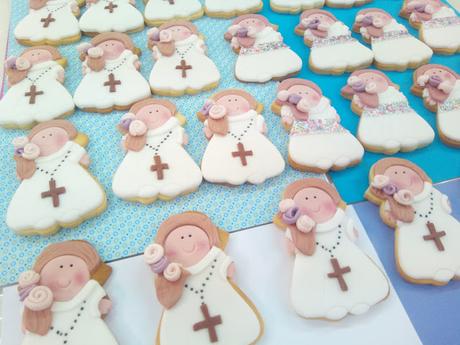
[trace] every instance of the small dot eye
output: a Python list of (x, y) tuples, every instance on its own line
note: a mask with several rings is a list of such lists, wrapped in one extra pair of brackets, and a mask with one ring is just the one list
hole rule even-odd
[(58, 266), (62, 269), (65, 267), (62, 265)]
[(187, 236), (190, 238), (193, 236), (190, 234)]
[(393, 173), (396, 175), (399, 173), (396, 171)]
[(184, 236), (181, 236), (182, 241), (184, 238)]
[(159, 113), (159, 110), (157, 109), (154, 111), (157, 113)]
[(49, 136), (52, 137), (54, 135), (51, 133), (49, 133)]
[(237, 102), (237, 98), (235, 98), (234, 101)]
[(317, 196), (315, 194), (314, 199), (317, 199)]
[(309, 200), (309, 197), (306, 197), (305, 200)]
[(72, 268), (74, 265), (72, 264), (68, 265)]
[(152, 114), (154, 112), (150, 111), (149, 110), (149, 114)]
[(403, 174), (406, 174), (406, 171), (402, 171)]

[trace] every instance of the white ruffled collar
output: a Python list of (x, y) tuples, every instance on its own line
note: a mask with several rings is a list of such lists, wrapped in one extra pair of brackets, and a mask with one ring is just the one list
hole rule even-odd
[(316, 232), (321, 233), (330, 231), (336, 228), (342, 221), (345, 216), (345, 211), (338, 207), (336, 212), (334, 216), (330, 219), (322, 223), (316, 225)]

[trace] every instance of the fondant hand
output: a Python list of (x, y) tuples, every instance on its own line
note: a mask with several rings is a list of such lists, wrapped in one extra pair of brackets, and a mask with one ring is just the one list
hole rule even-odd
[(112, 301), (107, 298), (104, 298), (100, 300), (99, 305), (98, 307), (101, 314), (102, 315), (107, 315), (110, 311), (112, 307)]
[(88, 154), (86, 152), (82, 157), (79, 162), (80, 164), (86, 167), (88, 167), (90, 163), (90, 158)]

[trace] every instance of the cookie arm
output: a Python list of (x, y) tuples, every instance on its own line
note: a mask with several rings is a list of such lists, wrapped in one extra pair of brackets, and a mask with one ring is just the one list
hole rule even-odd
[(225, 279), (228, 278), (232, 278), (235, 272), (235, 266), (233, 260), (228, 256), (224, 253), (220, 254), (224, 256), (224, 257), (220, 267), (220, 273), (221, 277)]
[(257, 116), (256, 123), (257, 129), (260, 133), (265, 134), (268, 132), (264, 117), (262, 115), (258, 114)]
[(444, 194), (442, 194), (441, 197), (441, 205), (444, 210), (449, 214), (453, 213), (452, 212), (452, 209), (448, 196)]
[(346, 229), (346, 233), (350, 240), (352, 240), (354, 243), (359, 237), (359, 233), (357, 229), (355, 228), (354, 223), (351, 219), (349, 219), (347, 220)]

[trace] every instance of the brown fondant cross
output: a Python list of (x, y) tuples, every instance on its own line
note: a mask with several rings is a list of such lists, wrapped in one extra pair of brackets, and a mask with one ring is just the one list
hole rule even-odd
[(114, 5), (113, 2), (109, 2), (109, 4), (105, 7), (103, 8), (109, 11), (111, 13), (113, 13), (115, 8), (119, 7), (117, 6), (119, 5)]
[(49, 190), (41, 193), (41, 198), (43, 199), (48, 197), (52, 197), (53, 207), (59, 207), (60, 203), (60, 195), (65, 193), (66, 191), (65, 187), (56, 187), (56, 182), (52, 177), (49, 182)]
[(192, 69), (192, 67), (191, 65), (187, 65), (186, 61), (183, 59), (181, 59), (180, 64), (180, 65), (175, 66), (176, 70), (181, 70), (182, 79), (187, 77), (187, 75), (186, 71)]
[(52, 15), (50, 12), (46, 18), (41, 18), (41, 20), (39, 20), (43, 23), (43, 27), (45, 28), (49, 27), (49, 26), (51, 23), (56, 21), (56, 19), (52, 17)]
[(104, 86), (109, 86), (109, 92), (114, 93), (112, 92), (116, 92), (116, 87), (117, 85), (121, 85), (121, 81), (120, 80), (116, 80), (113, 73), (111, 73), (108, 75), (108, 79), (110, 79), (104, 83)]
[(222, 319), (220, 315), (210, 317), (209, 311), (207, 305), (203, 303), (200, 307), (202, 313), (204, 317), (204, 320), (196, 323), (193, 326), (193, 331), (198, 331), (204, 329), (208, 329), (209, 338), (211, 343), (214, 343), (218, 341), (218, 338), (216, 330), (216, 326), (222, 324)]
[(36, 96), (41, 95), (45, 94), (44, 93), (43, 91), (37, 91), (37, 89), (35, 85), (31, 85), (29, 91), (24, 94), (27, 97), (29, 97), (29, 104), (35, 104), (36, 102)]
[(163, 170), (165, 170), (169, 169), (169, 165), (165, 163), (162, 163), (161, 158), (159, 155), (155, 155), (154, 158), (154, 165), (151, 166), (150, 169), (152, 172), (156, 172), (158, 181), (159, 180), (163, 180), (164, 179), (164, 175)]
[(443, 244), (441, 241), (441, 237), (447, 236), (446, 235), (445, 231), (437, 231), (435, 225), (431, 222), (427, 222), (426, 225), (430, 233), (429, 235), (422, 236), (425, 241), (433, 240), (439, 252), (440, 251), (444, 251), (445, 249)]
[(246, 157), (249, 156), (253, 156), (253, 154), (252, 150), (245, 151), (245, 148), (243, 144), (244, 143), (238, 142), (237, 147), (237, 151), (232, 152), (232, 157), (236, 158), (236, 157), (240, 158), (240, 160), (242, 165), (245, 166), (247, 165), (247, 161)]
[(341, 267), (337, 259), (335, 258), (331, 258), (330, 261), (332, 265), (334, 271), (330, 273), (328, 273), (328, 277), (331, 278), (336, 278), (342, 291), (347, 291), (348, 287), (344, 279), (343, 274), (351, 272), (351, 268), (349, 266)]

